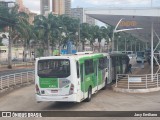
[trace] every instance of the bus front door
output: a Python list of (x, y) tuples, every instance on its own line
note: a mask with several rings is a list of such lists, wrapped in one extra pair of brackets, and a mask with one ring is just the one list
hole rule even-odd
[(84, 64), (80, 64), (80, 71), (81, 85), (81, 98), (84, 99), (85, 97), (84, 98), (85, 92), (85, 87), (84, 74)]

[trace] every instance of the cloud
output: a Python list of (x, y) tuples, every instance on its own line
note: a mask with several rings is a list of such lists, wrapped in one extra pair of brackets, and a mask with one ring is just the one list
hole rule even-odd
[(132, 5), (130, 6), (134, 5), (136, 5), (140, 4), (138, 5), (144, 4), (142, 5), (147, 5), (151, 3), (151, 0), (81, 0), (82, 2), (88, 4), (92, 4), (94, 6), (99, 6), (104, 5), (102, 6), (109, 5), (127, 5), (125, 6)]
[(32, 11), (38, 13), (39, 13), (40, 9), (40, 0), (23, 0), (24, 6), (28, 8)]

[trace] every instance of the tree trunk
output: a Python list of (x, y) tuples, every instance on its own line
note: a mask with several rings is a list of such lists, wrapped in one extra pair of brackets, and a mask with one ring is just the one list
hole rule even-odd
[(78, 53), (78, 39), (76, 42), (76, 50)]
[(47, 43), (48, 52), (48, 56), (50, 56), (50, 40), (48, 38), (48, 45)]
[(85, 42), (82, 42), (82, 51), (86, 50), (85, 49)]
[(51, 55), (53, 56), (53, 54), (54, 48), (52, 43), (51, 51), (52, 51)]
[(58, 55), (60, 55), (61, 51), (61, 45), (59, 40), (58, 47), (58, 53), (59, 51)]
[(12, 41), (9, 35), (9, 39), (8, 52), (8, 68), (11, 69), (12, 69)]
[(90, 43), (91, 50), (93, 51), (93, 43)]
[(27, 49), (27, 45), (24, 49), (24, 62), (28, 61), (27, 60), (27, 53), (28, 55)]
[(32, 53), (31, 46), (29, 46), (29, 50), (27, 51), (29, 51), (30, 61), (32, 61)]
[(101, 47), (100, 43), (102, 42), (99, 42), (99, 53), (100, 51), (100, 45)]

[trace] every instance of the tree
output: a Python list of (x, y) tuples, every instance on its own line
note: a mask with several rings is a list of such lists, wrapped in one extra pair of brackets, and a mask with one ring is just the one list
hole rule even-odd
[(89, 40), (92, 51), (94, 51), (93, 46), (94, 41), (95, 43), (94, 32), (94, 28), (95, 26), (94, 25), (90, 25), (89, 32)]
[(51, 12), (49, 15), (48, 13), (48, 17), (46, 17), (42, 15), (40, 15), (36, 16), (34, 22), (36, 30), (37, 30), (43, 34), (39, 36), (39, 35), (36, 37), (41, 37), (40, 39), (42, 43), (43, 45), (44, 43), (44, 46), (47, 50), (46, 55), (50, 55), (50, 42), (52, 30), (52, 26), (53, 16)]
[(6, 7), (0, 8), (4, 11), (2, 12), (0, 12), (0, 24), (3, 24), (2, 28), (3, 27), (4, 28), (5, 27), (9, 27), (8, 33), (9, 31), (9, 36), (7, 36), (9, 40), (8, 53), (8, 68), (12, 68), (12, 55), (11, 50), (13, 42), (18, 38), (20, 32), (21, 34), (22, 32), (22, 27), (24, 31), (26, 29), (23, 25), (25, 24), (26, 21), (27, 23), (26, 18), (26, 14), (22, 12), (18, 12), (18, 5), (14, 5), (16, 6), (10, 8)]
[(80, 22), (80, 20), (79, 19), (75, 19), (67, 16), (65, 15), (61, 15), (60, 17), (59, 15), (61, 29), (62, 33), (60, 34), (65, 33), (65, 36), (62, 43), (65, 47), (65, 43), (66, 45), (68, 41), (72, 41), (72, 43), (76, 45), (76, 49), (78, 45), (78, 41), (79, 42), (77, 38), (77, 33), (79, 32), (80, 26), (79, 28)]
[(82, 49), (84, 52), (86, 40), (88, 40), (90, 36), (89, 32), (90, 28), (89, 24), (87, 23), (82, 23), (80, 27), (80, 29), (81, 33), (80, 31), (81, 40), (80, 40), (82, 44)]

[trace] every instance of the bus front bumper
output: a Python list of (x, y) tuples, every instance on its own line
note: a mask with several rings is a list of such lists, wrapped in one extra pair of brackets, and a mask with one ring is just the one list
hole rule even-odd
[(65, 96), (47, 96), (37, 95), (36, 93), (36, 98), (37, 102), (48, 101), (56, 101), (69, 102), (78, 102), (76, 98), (77, 98), (76, 94), (69, 95)]

